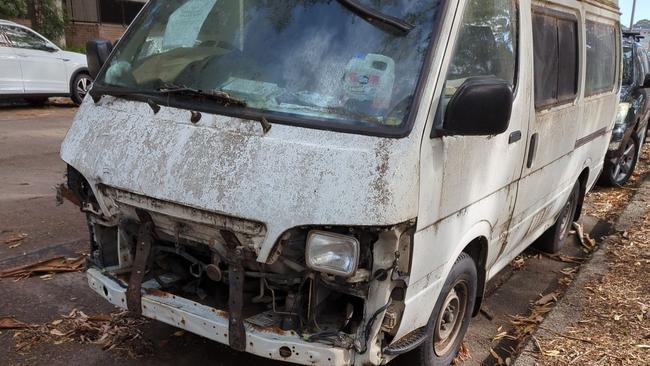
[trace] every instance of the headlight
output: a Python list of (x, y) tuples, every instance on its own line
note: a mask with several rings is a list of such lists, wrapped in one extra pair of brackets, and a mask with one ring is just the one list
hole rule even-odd
[(344, 277), (349, 277), (353, 275), (357, 268), (359, 259), (359, 241), (355, 238), (350, 236), (321, 231), (310, 231), (307, 238), (306, 253), (306, 262), (308, 267), (314, 270)]

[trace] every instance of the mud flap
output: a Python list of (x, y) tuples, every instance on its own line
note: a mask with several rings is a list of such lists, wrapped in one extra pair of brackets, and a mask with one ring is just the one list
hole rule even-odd
[(220, 233), (225, 242), (228, 249), (228, 256), (229, 272), (228, 276), (229, 288), (229, 344), (232, 348), (241, 352), (245, 351), (246, 345), (246, 334), (242, 315), (245, 277), (243, 263), (243, 253), (241, 244), (236, 236), (231, 232), (221, 229)]
[(153, 237), (153, 222), (149, 221), (141, 225), (138, 232), (136, 251), (131, 273), (129, 280), (129, 285), (126, 293), (127, 307), (133, 313), (140, 315), (142, 314), (141, 297), (141, 287), (145, 274), (147, 264), (154, 238)]

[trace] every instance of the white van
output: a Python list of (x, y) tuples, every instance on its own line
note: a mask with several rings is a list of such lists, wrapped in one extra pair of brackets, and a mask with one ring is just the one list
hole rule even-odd
[(63, 143), (61, 157), (69, 164), (67, 185), (60, 186), (60, 193), (79, 204), (88, 217), (92, 240), (87, 275), (90, 287), (113, 304), (259, 356), (306, 365), (379, 365), (411, 350), (423, 365), (447, 365), (455, 357), (472, 315), (478, 313), (486, 282), (535, 240), (544, 251), (557, 251), (580, 210), (583, 198), (600, 174), (617, 111), (621, 57), (618, 6), (610, 1), (598, 0), (269, 1), (257, 0), (150, 0), (108, 57), (110, 43), (89, 43), (89, 66), (99, 75)]

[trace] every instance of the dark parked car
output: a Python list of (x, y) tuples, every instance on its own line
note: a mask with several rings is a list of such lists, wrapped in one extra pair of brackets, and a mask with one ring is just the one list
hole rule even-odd
[(617, 186), (624, 185), (630, 178), (636, 166), (641, 150), (641, 146), (645, 142), (650, 111), (650, 102), (648, 98), (650, 94), (650, 67), (647, 54), (638, 42), (638, 35), (632, 34), (626, 34), (623, 40), (623, 60), (624, 64), (622, 85), (618, 115), (605, 161), (604, 168), (599, 181), (602, 185), (611, 186)]

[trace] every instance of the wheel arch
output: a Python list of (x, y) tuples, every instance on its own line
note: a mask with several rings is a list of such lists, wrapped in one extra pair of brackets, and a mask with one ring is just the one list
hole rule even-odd
[(583, 206), (585, 197), (587, 192), (587, 186), (589, 179), (590, 169), (587, 167), (585, 167), (579, 176), (578, 180), (580, 188), (580, 194), (579, 199), (574, 217), (574, 221), (578, 221), (581, 216)]
[(87, 67), (81, 67), (77, 69), (71, 74), (71, 76), (69, 82), (69, 94), (72, 95), (73, 91), (75, 78), (80, 74), (86, 74), (90, 77), (90, 73)]
[(479, 313), (484, 295), (485, 287), (486, 283), (488, 250), (489, 246), (487, 237), (483, 236), (479, 236), (470, 241), (463, 249), (462, 252), (468, 254), (473, 260), (476, 266), (477, 272), (477, 285), (476, 298), (474, 308), (472, 311), (472, 316), (476, 316)]

